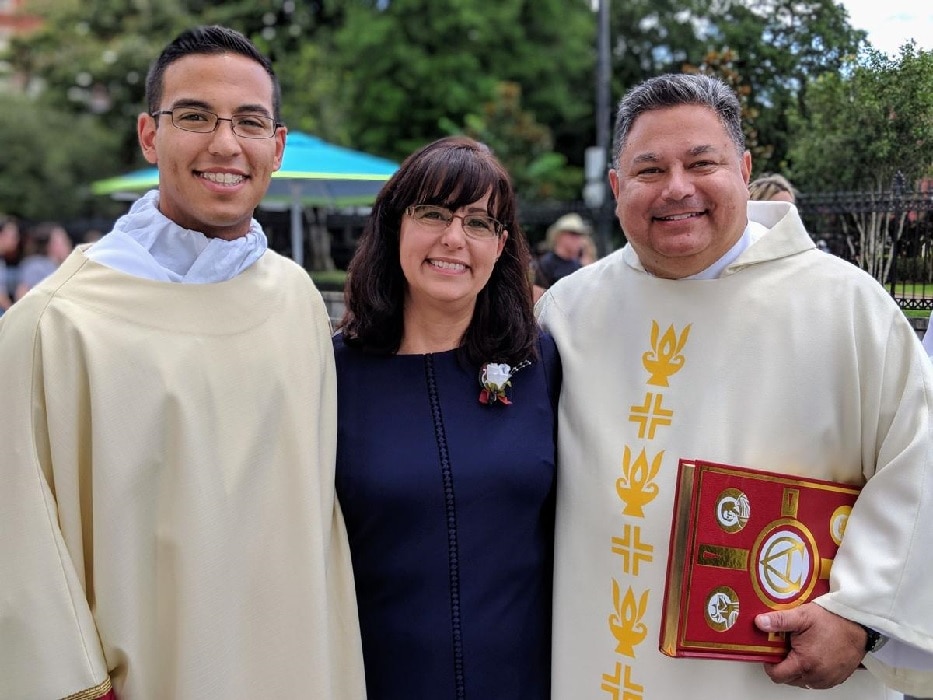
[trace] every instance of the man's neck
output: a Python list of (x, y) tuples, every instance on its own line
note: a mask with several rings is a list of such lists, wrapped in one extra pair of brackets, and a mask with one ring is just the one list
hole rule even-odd
[(647, 272), (659, 278), (672, 279), (714, 279), (719, 277), (723, 271), (763, 233), (763, 227), (756, 223), (753, 230), (752, 222), (747, 222), (746, 227), (720, 255), (712, 260), (708, 257), (701, 259), (670, 259), (662, 260), (660, 264), (648, 263), (639, 256), (640, 261)]

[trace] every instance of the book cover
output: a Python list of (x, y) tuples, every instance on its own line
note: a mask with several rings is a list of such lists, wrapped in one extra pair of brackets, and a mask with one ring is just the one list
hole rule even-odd
[(662, 618), (660, 648), (665, 655), (756, 661), (778, 661), (785, 656), (789, 645), (785, 635), (760, 632), (753, 623), (758, 613), (795, 607), (828, 591), (829, 572), (859, 488), (849, 485), (696, 460), (680, 460), (675, 499)]

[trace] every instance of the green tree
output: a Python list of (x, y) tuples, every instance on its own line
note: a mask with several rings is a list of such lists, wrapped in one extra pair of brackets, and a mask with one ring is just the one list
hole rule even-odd
[(779, 172), (788, 170), (790, 118), (797, 113), (805, 114), (807, 85), (818, 76), (837, 73), (858, 51), (865, 39), (865, 32), (851, 28), (844, 6), (832, 0), (753, 0), (746, 3), (730, 2), (711, 36), (735, 54), (734, 67), (749, 88), (747, 99), (754, 116), (753, 126), (759, 142), (768, 151), (757, 154), (758, 158), (753, 164), (757, 172)]
[(87, 189), (89, 182), (108, 174), (117, 136), (92, 118), (60, 112), (38, 106), (33, 100), (7, 94), (4, 98), (4, 107), (0, 112), (0, 150), (3, 168), (0, 178), (0, 211), (34, 220), (46, 219), (63, 221), (101, 211), (101, 207), (90, 207)]
[[(355, 147), (396, 160), (446, 132), (443, 119), (459, 125), (481, 105), (494, 98), (496, 84), (505, 81), (520, 84), (526, 108), (539, 123), (549, 125), (558, 144), (573, 144), (573, 148), (591, 142), (594, 17), (586, 0), (500, 0), (392, 0), (388, 2), (360, 2), (347, 9), (345, 25), (337, 32), (336, 45), (345, 79), (344, 101), (349, 133)], [(582, 149), (575, 156), (582, 159)]]
[(43, 26), (37, 31), (11, 41), (9, 60), (14, 71), (29, 77), (39, 89), (37, 99), (40, 105), (63, 113), (90, 115), (119, 136), (119, 148), (112, 153), (115, 172), (129, 164), (141, 162), (136, 142), (135, 117), (143, 108), (144, 85), (148, 65), (168, 38), (188, 23), (189, 16), (180, 0), (141, 1), (125, 0), (98, 0), (90, 4), (76, 0), (31, 0), (29, 11), (43, 18)]
[(610, 0), (610, 29), (612, 48), (612, 93), (619, 96), (636, 84), (650, 77), (669, 72), (680, 72), (685, 64), (698, 65), (710, 48), (720, 49), (719, 41), (711, 44), (704, 39), (704, 27), (710, 24), (710, 14), (716, 9), (705, 0), (628, 0), (624, 2)]
[[(312, 132), (331, 141), (395, 159), (447, 132), (448, 126), (482, 118), (482, 132), (490, 142), (520, 139), (524, 126), (513, 122), (496, 91), (499, 85), (512, 82), (521, 88), (521, 105), (513, 118), (526, 118), (551, 133), (551, 154), (525, 154), (551, 190), (577, 192), (561, 179), (582, 165), (584, 149), (595, 142), (595, 19), (590, 0), (308, 0), (231, 0), (223, 4), (200, 0), (31, 0), (30, 9), (46, 20), (41, 31), (14, 41), (8, 59), (16, 72), (34, 77), (41, 108), (94, 119), (119, 136), (109, 175), (141, 164), (135, 133), (135, 115), (142, 109), (145, 73), (160, 47), (182, 28), (197, 23), (223, 23), (243, 31), (271, 56), (283, 85), (283, 115), (290, 128)], [(838, 73), (863, 36), (849, 27), (844, 9), (832, 0), (630, 0), (611, 3), (613, 94), (618, 95), (641, 79), (666, 71), (727, 68), (743, 91), (756, 147), (755, 167), (786, 171), (795, 165), (788, 156), (790, 119), (807, 108), (806, 92), (817, 75)], [(483, 116), (486, 106), (498, 103), (498, 114)]]
[(509, 172), (518, 196), (524, 200), (565, 199), (579, 198), (583, 182), (583, 174), (580, 168), (568, 167), (564, 156), (554, 151), (553, 137), (549, 128), (536, 121), (533, 115), (522, 108), (522, 91), (518, 83), (502, 82), (496, 86), (494, 99), (484, 104), (480, 113), (466, 115), (463, 129), (449, 123), (450, 133), (463, 133), (484, 143), (494, 152)]
[(294, 53), (276, 66), (283, 92), (283, 119), (290, 129), (310, 133), (337, 144), (355, 147), (349, 131), (344, 109), (340, 99), (343, 72), (335, 64), (332, 51), (328, 47), (328, 40), (322, 40), (304, 43), (294, 49)]
[(933, 162), (933, 51), (918, 51), (912, 42), (901, 48), (899, 56), (892, 58), (871, 49), (848, 63), (843, 72), (821, 76), (812, 82), (807, 93), (806, 115), (794, 121), (793, 174), (800, 185), (810, 191), (871, 189), (879, 191), (889, 187), (896, 172), (901, 171), (910, 185), (928, 173)]
[(912, 41), (901, 48), (898, 57), (890, 57), (871, 49), (847, 64), (843, 72), (821, 76), (810, 84), (807, 94), (806, 117), (795, 120), (791, 155), (793, 180), (806, 192), (858, 190), (863, 207), (843, 222), (849, 232), (850, 245), (859, 265), (883, 282), (887, 279), (894, 250), (903, 230), (906, 216), (886, 216), (893, 183), (903, 183), (904, 189), (913, 189), (920, 179), (933, 175), (933, 51), (919, 51)]

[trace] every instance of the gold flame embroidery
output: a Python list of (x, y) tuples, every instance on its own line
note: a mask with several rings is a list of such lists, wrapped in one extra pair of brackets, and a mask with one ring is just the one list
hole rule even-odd
[(651, 340), (652, 351), (643, 353), (642, 358), (643, 365), (650, 375), (647, 384), (655, 386), (668, 387), (670, 377), (677, 373), (683, 366), (685, 361), (682, 351), (688, 339), (691, 324), (686, 325), (678, 337), (673, 325), (669, 326), (662, 336), (657, 321), (652, 321)]
[(644, 591), (637, 602), (632, 588), (628, 587), (623, 597), (618, 581), (613, 577), (612, 584), (613, 605), (615, 612), (608, 617), (610, 630), (617, 642), (616, 653), (635, 658), (635, 647), (644, 641), (648, 632), (647, 627), (642, 621), (647, 609), (649, 590)]
[(660, 468), (664, 454), (663, 450), (656, 455), (649, 466), (648, 459), (644, 448), (642, 448), (637, 458), (632, 463), (630, 447), (626, 445), (624, 449), (622, 468), (623, 476), (616, 480), (617, 495), (626, 504), (622, 514), (638, 517), (644, 517), (644, 506), (656, 498), (659, 492), (659, 487), (653, 482)]

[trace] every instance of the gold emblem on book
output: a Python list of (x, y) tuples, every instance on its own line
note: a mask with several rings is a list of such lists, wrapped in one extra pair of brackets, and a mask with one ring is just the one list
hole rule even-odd
[(734, 534), (742, 530), (747, 523), (750, 516), (750, 503), (746, 494), (737, 488), (727, 488), (720, 493), (716, 502), (716, 520), (721, 529), (730, 534)]
[(776, 597), (785, 598), (798, 594), (802, 587), (802, 582), (810, 571), (811, 563), (806, 548), (798, 534), (790, 532), (775, 533), (765, 542), (760, 555), (759, 562), (762, 583), (769, 592)]
[(767, 526), (759, 536), (754, 547), (755, 572), (752, 578), (753, 586), (760, 600), (773, 609), (790, 608), (796, 601), (809, 595), (822, 572), (822, 563), (813, 535), (799, 522), (788, 519), (779, 519)]
[(788, 488), (783, 491), (783, 495), (781, 511), (783, 516), (791, 518), (796, 518), (798, 513), (800, 493), (797, 488)]
[(623, 514), (635, 517), (644, 517), (644, 506), (656, 498), (659, 492), (659, 487), (653, 482), (661, 466), (664, 453), (662, 449), (649, 463), (644, 447), (633, 462), (630, 446), (625, 446), (623, 455), (622, 470), (623, 475), (616, 480), (616, 490), (619, 497), (625, 504)]
[(608, 617), (610, 630), (617, 642), (616, 653), (635, 658), (635, 647), (642, 643), (647, 636), (648, 628), (642, 621), (646, 611), (650, 592), (646, 589), (637, 600), (632, 588), (628, 587), (623, 596), (618, 580), (612, 578), (612, 589), (614, 613)]
[(739, 597), (735, 590), (728, 586), (719, 586), (711, 591), (706, 601), (705, 618), (708, 625), (713, 629), (719, 632), (725, 632), (734, 626), (738, 619), (740, 610)]
[(840, 506), (834, 510), (830, 518), (830, 535), (836, 546), (840, 545), (842, 540), (851, 510), (851, 506)]
[(720, 546), (711, 544), (700, 544), (697, 550), (697, 556), (696, 563), (699, 565), (727, 569), (747, 571), (749, 552), (744, 549)]
[(651, 344), (652, 350), (643, 354), (642, 359), (643, 365), (650, 375), (647, 384), (655, 386), (668, 387), (670, 377), (677, 373), (683, 367), (685, 360), (682, 351), (687, 341), (691, 325), (686, 325), (678, 337), (673, 325), (669, 326), (665, 332), (661, 335), (660, 326), (656, 321), (652, 321), (651, 338)]

